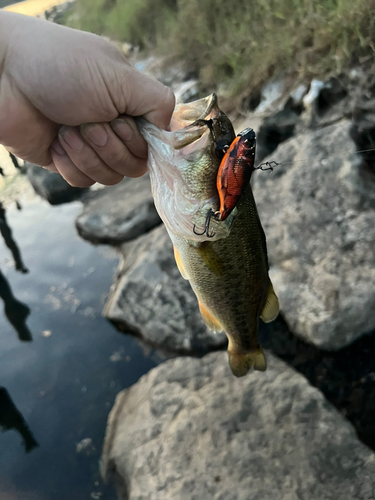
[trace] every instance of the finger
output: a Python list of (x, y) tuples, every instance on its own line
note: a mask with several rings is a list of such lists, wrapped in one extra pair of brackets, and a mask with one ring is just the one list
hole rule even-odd
[[(83, 137), (101, 159), (108, 167), (122, 176), (134, 177), (138, 177), (144, 174), (147, 169), (147, 163), (145, 158), (140, 158), (132, 154), (127, 147), (114, 132), (108, 124), (86, 124), (79, 127)], [(143, 154), (142, 149), (143, 144), (134, 147)], [(131, 132), (132, 137), (137, 138), (133, 132), (128, 130), (129, 136)]]
[(124, 176), (116, 172), (106, 165), (87, 142), (85, 142), (77, 127), (64, 127), (59, 130), (59, 141), (63, 148), (67, 153), (70, 159), (77, 168), (86, 176), (95, 181), (105, 185), (112, 185), (116, 184), (122, 180)]
[[(53, 162), (52, 160), (52, 162), (45, 166), (41, 167), (42, 168), (43, 168), (52, 172), (58, 173), (58, 171), (56, 167)], [(52, 155), (51, 156), (52, 158)]]
[(55, 139), (52, 144), (50, 149), (50, 153), (52, 157), (53, 163), (58, 173), (71, 185), (75, 187), (79, 187), (83, 188), (88, 187), (94, 184), (94, 181), (81, 172), (73, 163), (57, 139)]
[(127, 147), (132, 154), (137, 157), (147, 159), (148, 155), (148, 149), (147, 144), (145, 140), (141, 134), (134, 120), (130, 117), (125, 115), (119, 117), (111, 122), (110, 125), (116, 134), (122, 141)]
[(133, 68), (133, 70), (128, 72), (127, 79), (124, 83), (124, 92), (127, 92), (128, 97), (127, 99), (126, 114), (133, 116), (138, 116), (142, 115), (152, 123), (161, 128), (166, 129), (169, 124), (175, 105), (175, 97), (171, 89), (167, 87), (158, 81)]

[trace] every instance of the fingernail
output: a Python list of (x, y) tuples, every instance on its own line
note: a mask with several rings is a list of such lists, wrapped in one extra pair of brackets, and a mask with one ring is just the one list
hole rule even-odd
[(116, 133), (124, 142), (128, 142), (132, 140), (134, 137), (134, 132), (128, 123), (124, 120), (120, 118), (119, 118), (112, 121), (111, 124), (112, 127)]
[(87, 124), (80, 126), (83, 133), (91, 142), (97, 146), (101, 147), (105, 146), (108, 142), (108, 135), (105, 129), (102, 125), (97, 124), (91, 125), (93, 124)]
[(51, 147), (51, 149), (57, 154), (60, 156), (65, 156), (66, 154), (65, 150), (63, 148), (57, 139), (56, 139), (52, 142)]
[(59, 136), (73, 149), (77, 151), (81, 151), (84, 145), (83, 141), (80, 137), (77, 132), (71, 129), (66, 127), (62, 127), (59, 132)]

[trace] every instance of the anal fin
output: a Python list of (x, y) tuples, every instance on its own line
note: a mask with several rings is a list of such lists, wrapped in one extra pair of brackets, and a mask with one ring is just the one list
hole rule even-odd
[(176, 247), (174, 246), (173, 245), (175, 261), (181, 275), (185, 280), (188, 280), (189, 278), (187, 274), (182, 261), (179, 253)]
[(278, 316), (279, 310), (279, 302), (272, 285), (271, 280), (269, 280), (269, 286), (267, 298), (266, 303), (264, 307), (260, 316), (262, 320), (266, 323), (273, 321)]
[(200, 301), (198, 301), (200, 312), (202, 316), (203, 320), (206, 325), (211, 331), (215, 331), (219, 332), (223, 331), (223, 329), (221, 325), (218, 321), (206, 308)]

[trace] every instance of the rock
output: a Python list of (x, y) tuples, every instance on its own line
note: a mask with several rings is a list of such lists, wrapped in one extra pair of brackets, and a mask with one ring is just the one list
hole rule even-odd
[(76, 452), (79, 453), (83, 454), (87, 456), (90, 456), (96, 453), (96, 449), (91, 438), (83, 438), (76, 446)]
[(318, 112), (323, 115), (329, 109), (336, 104), (341, 101), (347, 96), (347, 92), (340, 80), (336, 78), (331, 77), (323, 86), (320, 90), (317, 102), (318, 108)]
[(163, 363), (146, 375), (135, 385), (119, 394), (109, 417), (102, 457), (104, 479), (116, 481), (119, 499), (136, 500), (202, 499), (223, 500), (333, 500), (370, 500), (375, 498), (375, 455), (357, 439), (353, 427), (302, 376), (268, 353), (268, 370), (264, 373), (253, 373), (241, 379), (231, 376), (226, 353), (213, 353), (201, 359), (179, 358)]
[(267, 156), (277, 149), (277, 145), (293, 136), (295, 127), (299, 120), (299, 115), (294, 111), (290, 109), (284, 109), (269, 117), (264, 120), (258, 131), (257, 136), (256, 163), (259, 163)]
[(320, 80), (313, 79), (311, 82), (310, 87), (308, 93), (304, 96), (303, 101), (305, 108), (307, 108), (311, 107), (314, 102), (318, 99), (320, 91), (324, 86), (324, 82)]
[(375, 328), (375, 178), (369, 176), (360, 159), (354, 152), (356, 148), (349, 135), (350, 121), (344, 120), (336, 124), (308, 134), (302, 134), (282, 144), (271, 158), (281, 163), (271, 175), (260, 173), (254, 175), (254, 193), (267, 239), (268, 253), (271, 265), (271, 278), (279, 298), (282, 312), (291, 330), (319, 348), (334, 350), (344, 347), (363, 334)]
[(358, 102), (357, 104), (353, 109), (353, 118), (350, 133), (351, 137), (356, 144), (357, 150), (361, 152), (361, 156), (363, 160), (367, 165), (370, 172), (375, 173), (375, 152), (374, 148), (375, 140), (375, 99), (371, 99), (366, 101)]
[(306, 110), (304, 119), (307, 125), (312, 128), (324, 127), (332, 124), (346, 117), (350, 118), (352, 105), (353, 95), (349, 95), (341, 80), (332, 77), (325, 82), (318, 80), (312, 80), (309, 91), (302, 100)]
[(25, 166), (29, 180), (36, 193), (44, 199), (48, 201), (51, 205), (55, 205), (63, 203), (69, 202), (82, 196), (82, 194), (88, 189), (84, 188), (73, 187), (66, 182), (61, 176), (62, 175), (50, 171), (33, 164), (25, 162)]
[(286, 94), (287, 86), (286, 74), (281, 73), (275, 77), (270, 79), (264, 86), (261, 91), (261, 100), (255, 111), (256, 114), (266, 114), (273, 113), (283, 108), (284, 105), (288, 98)]
[(308, 90), (308, 86), (304, 83), (302, 83), (292, 90), (289, 96), (289, 100), (292, 104), (291, 108), (298, 108), (302, 106), (303, 104), (303, 100), (306, 95)]
[(155, 209), (151, 192), (150, 182), (147, 175), (136, 179), (125, 178), (122, 182), (114, 186), (107, 187), (91, 193), (84, 201), (84, 208), (75, 223), (80, 236), (94, 243), (107, 243), (115, 245), (134, 239), (162, 223)]
[(203, 353), (225, 346), (226, 342), (225, 334), (215, 334), (209, 331), (204, 324), (198, 308), (197, 300), (188, 282), (181, 277), (174, 260), (172, 244), (163, 225), (132, 242), (123, 245), (121, 249), (123, 260), (117, 281), (104, 309), (104, 315), (123, 330), (130, 330), (142, 337), (145, 341), (166, 351), (192, 353)]
[(174, 84), (171, 87), (175, 95), (176, 100), (176, 104), (188, 102), (197, 98), (198, 94), (198, 82), (195, 78), (190, 80)]

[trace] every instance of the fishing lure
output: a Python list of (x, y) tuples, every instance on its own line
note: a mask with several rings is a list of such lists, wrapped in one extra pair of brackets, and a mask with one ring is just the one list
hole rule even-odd
[(220, 204), (219, 211), (214, 213), (217, 220), (224, 221), (233, 210), (247, 187), (254, 169), (256, 138), (255, 132), (251, 128), (247, 128), (238, 135), (227, 150), (220, 164), (217, 177), (217, 189), (219, 194)]
[(208, 237), (213, 237), (214, 233), (209, 231), (210, 221), (212, 217), (219, 221), (224, 221), (234, 209), (247, 187), (249, 183), (254, 167), (256, 143), (256, 135), (252, 128), (247, 128), (237, 135), (237, 136), (229, 146), (223, 146), (224, 154), (219, 167), (216, 184), (219, 196), (220, 203), (220, 207), (218, 211), (210, 210), (208, 213), (204, 230), (202, 233), (198, 233), (194, 225), (193, 232), (198, 235), (202, 235), (206, 233)]

